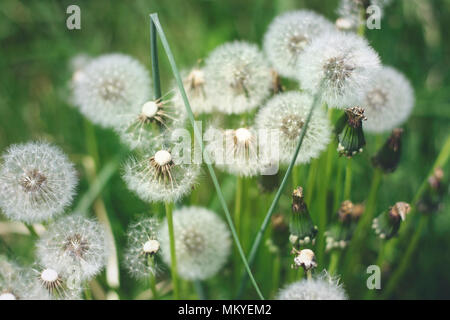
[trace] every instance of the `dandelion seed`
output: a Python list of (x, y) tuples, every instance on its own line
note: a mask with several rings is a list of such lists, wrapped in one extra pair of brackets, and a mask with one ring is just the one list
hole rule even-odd
[(375, 73), (367, 87), (365, 93), (365, 98), (363, 104), (365, 112), (368, 119), (364, 124), (364, 130), (368, 132), (377, 133), (392, 130), (406, 121), (411, 113), (414, 105), (414, 92), (407, 78), (393, 68), (384, 66), (379, 71)]
[(346, 300), (348, 299), (347, 295), (337, 279), (331, 277), (326, 273), (318, 277), (307, 280), (302, 280), (295, 282), (280, 290), (277, 296), (277, 300)]
[(50, 225), (46, 232), (37, 243), (37, 256), (41, 264), (45, 266), (52, 266), (53, 270), (58, 270), (63, 277), (75, 277), (81, 281), (87, 280), (99, 273), (106, 263), (107, 251), (107, 245), (105, 232), (102, 226), (96, 221), (76, 215), (72, 215), (58, 219)]
[[(258, 152), (258, 140), (256, 132), (251, 128), (242, 127), (235, 130), (234, 129), (222, 130), (218, 131), (212, 128), (205, 132), (205, 136), (209, 141), (206, 146), (205, 149), (209, 154), (211, 158), (217, 167), (229, 173), (240, 176), (250, 177), (259, 174), (261, 169)], [(218, 132), (217, 136), (213, 135)]]
[(151, 80), (147, 71), (139, 62), (128, 56), (121, 54), (107, 54), (91, 60), (82, 70), (83, 74), (81, 81), (74, 82), (74, 99), (82, 114), (91, 120), (91, 121), (104, 127), (114, 127), (122, 125), (124, 121), (128, 120), (127, 116), (135, 110), (140, 108), (150, 97)]
[(319, 91), (319, 88), (322, 84), (322, 101), (330, 107), (343, 108), (356, 105), (360, 105), (363, 101), (366, 88), (370, 86), (372, 80), (372, 76), (379, 68), (380, 63), (378, 55), (368, 44), (366, 40), (354, 34), (346, 34), (339, 32), (324, 34), (313, 40), (310, 45), (306, 48), (299, 58), (297, 77), (301, 84), (302, 88), (313, 94)]
[(12, 145), (3, 155), (3, 162), (0, 166), (0, 207), (8, 218), (28, 223), (33, 223), (45, 221), (61, 213), (72, 201), (77, 183), (77, 175), (73, 165), (62, 151), (57, 147), (44, 142), (29, 142), (31, 143)]
[(189, 193), (194, 185), (199, 174), (200, 169), (198, 165), (192, 164), (185, 164), (180, 161), (176, 161), (172, 152), (168, 149), (161, 147), (148, 152), (139, 154), (135, 157), (132, 157), (125, 165), (123, 177), (129, 189), (135, 192), (143, 201), (156, 202), (160, 201), (167, 202), (172, 202), (176, 201)]
[(296, 66), (300, 55), (306, 46), (316, 37), (325, 32), (330, 32), (335, 29), (332, 23), (320, 15), (312, 11), (306, 10), (299, 10), (285, 13), (275, 18), (269, 27), (264, 37), (264, 50), (269, 60), (278, 73), (282, 76), (292, 78), (296, 78)]
[[(256, 117), (255, 124), (258, 129), (275, 130), (279, 136), (279, 159), (282, 164), (288, 165), (293, 157), (300, 135), (312, 105), (312, 98), (306, 94), (295, 92), (287, 92), (277, 95), (267, 102), (265, 106), (259, 111)], [(331, 128), (326, 115), (323, 111), (316, 109), (310, 121), (300, 150), (295, 164), (307, 163), (313, 158), (317, 158), (321, 152), (325, 149), (330, 140), (331, 132)], [(275, 147), (272, 140), (264, 140), (259, 142), (261, 148), (271, 149)]]
[[(226, 225), (214, 212), (200, 207), (185, 207), (174, 211), (173, 219), (178, 272), (181, 277), (188, 280), (203, 280), (214, 276), (224, 265), (229, 255), (231, 243), (230, 234)], [(166, 263), (170, 263), (169, 236), (168, 232), (167, 219), (163, 223), (160, 233), (162, 256)]]
[(271, 91), (272, 83), (272, 74), (268, 63), (255, 45), (244, 42), (235, 41), (231, 43), (227, 43), (215, 49), (206, 60), (204, 71), (205, 78), (209, 80), (205, 83), (205, 91), (211, 101), (214, 101), (214, 106), (219, 111), (228, 114), (237, 114), (252, 110), (258, 106), (262, 101), (268, 97)]
[(157, 270), (158, 270), (155, 259), (155, 255), (159, 252), (160, 247), (160, 243), (157, 237), (158, 221), (153, 218), (144, 218), (131, 225), (127, 231), (128, 239), (127, 246), (124, 257), (125, 265), (130, 274), (137, 279), (141, 279), (149, 277), (156, 274)]

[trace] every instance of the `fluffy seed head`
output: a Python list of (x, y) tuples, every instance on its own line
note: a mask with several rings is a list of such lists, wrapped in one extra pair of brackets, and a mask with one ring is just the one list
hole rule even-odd
[[(291, 160), (310, 109), (312, 106), (312, 98), (307, 94), (295, 92), (286, 92), (275, 96), (270, 100), (266, 104), (257, 114), (255, 122), (257, 129), (277, 130), (279, 134), (279, 159), (282, 164), (289, 164)], [(325, 149), (330, 140), (331, 132), (331, 128), (329, 122), (325, 113), (317, 108), (314, 112), (308, 126), (296, 163), (308, 163), (311, 159), (319, 156), (320, 152)], [(271, 148), (274, 146), (266, 145), (266, 141), (260, 141), (261, 148)]]
[(375, 133), (389, 131), (402, 124), (407, 120), (414, 106), (414, 92), (409, 82), (405, 76), (391, 67), (383, 66), (372, 78), (366, 90), (364, 101), (362, 105), (364, 107), (367, 120), (363, 125), (364, 130)]
[(24, 144), (12, 145), (3, 155), (3, 162), (0, 166), (0, 207), (5, 215), (11, 219), (31, 223), (45, 221), (61, 213), (72, 201), (77, 183), (77, 176), (73, 165), (66, 156), (58, 147), (42, 142), (32, 142)]
[[(230, 253), (230, 234), (226, 225), (215, 213), (204, 208), (198, 207), (185, 207), (175, 211), (174, 210), (173, 219), (178, 270), (180, 277), (189, 280), (203, 280), (214, 276), (224, 265)], [(160, 231), (160, 235), (162, 254), (164, 261), (170, 265), (170, 250), (167, 220), (165, 220)]]
[(365, 90), (370, 84), (372, 78), (372, 74), (378, 70), (380, 64), (378, 55), (368, 44), (366, 40), (354, 34), (346, 34), (338, 32), (324, 34), (312, 41), (299, 58), (298, 71), (297, 75), (303, 89), (308, 91), (313, 94), (318, 92), (320, 86), (323, 85), (322, 98), (323, 102), (327, 103), (329, 107), (345, 108), (357, 105), (361, 105)]
[(106, 263), (107, 251), (107, 245), (105, 232), (102, 226), (96, 221), (77, 215), (74, 215), (61, 218), (51, 224), (46, 232), (37, 243), (37, 256), (42, 265), (52, 266), (56, 270), (60, 270), (61, 275), (66, 276), (75, 276), (82, 280), (89, 279), (99, 273)]
[(198, 165), (192, 164), (185, 164), (180, 161), (175, 161), (174, 156), (167, 148), (155, 148), (155, 150), (132, 157), (125, 165), (123, 177), (129, 189), (133, 191), (144, 201), (152, 202), (165, 201), (173, 202), (190, 193), (195, 182), (199, 174), (200, 169)]
[(156, 218), (144, 218), (136, 222), (130, 226), (127, 232), (128, 238), (127, 247), (124, 255), (125, 267), (134, 278), (141, 279), (146, 278), (156, 273), (158, 269), (155, 259), (155, 255), (159, 252), (160, 247), (160, 243), (157, 237), (157, 231), (159, 224)]
[(259, 158), (257, 145), (258, 141), (256, 132), (251, 128), (243, 128), (223, 130), (218, 130), (211, 128), (205, 132), (205, 137), (208, 141), (205, 149), (217, 167), (230, 173), (241, 176), (253, 176), (259, 174), (260, 170)]
[(295, 282), (280, 290), (277, 296), (277, 300), (347, 300), (348, 298), (344, 290), (337, 280), (325, 273), (317, 277), (307, 280), (302, 280)]
[(264, 50), (269, 60), (277, 72), (282, 76), (292, 78), (296, 77), (296, 66), (300, 55), (313, 39), (324, 32), (330, 32), (334, 30), (333, 24), (320, 15), (308, 10), (299, 10), (285, 13), (275, 18), (269, 27), (264, 37)]
[(272, 74), (268, 63), (255, 45), (246, 42), (236, 41), (235, 42), (227, 43), (215, 49), (207, 59), (204, 70), (207, 81), (205, 84), (205, 91), (209, 99), (214, 102), (214, 106), (219, 111), (228, 114), (237, 114), (251, 110), (258, 106), (270, 93), (272, 82)]
[(95, 123), (105, 127), (114, 127), (122, 124), (128, 113), (137, 108), (139, 109), (142, 105), (150, 96), (151, 81), (148, 73), (144, 66), (133, 58), (122, 54), (107, 54), (91, 60), (82, 70), (83, 74), (82, 81), (78, 81), (74, 82), (74, 99), (82, 114)]

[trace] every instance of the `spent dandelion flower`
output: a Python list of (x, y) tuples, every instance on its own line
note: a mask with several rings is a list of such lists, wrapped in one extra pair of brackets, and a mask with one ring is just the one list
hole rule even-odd
[[(178, 273), (181, 277), (188, 280), (203, 280), (214, 276), (225, 264), (229, 255), (231, 247), (230, 233), (225, 223), (213, 212), (205, 208), (197, 207), (184, 207), (173, 212), (173, 220)], [(161, 249), (163, 259), (166, 263), (170, 263), (169, 237), (167, 219), (163, 223), (160, 232)]]
[(325, 273), (311, 279), (298, 281), (291, 284), (280, 290), (277, 296), (277, 300), (347, 300), (348, 298), (345, 291), (337, 278), (330, 277), (327, 273)]
[(10, 219), (30, 223), (46, 221), (63, 212), (65, 208), (71, 204), (75, 193), (75, 189), (78, 181), (76, 172), (73, 165), (62, 151), (57, 147), (44, 142), (31, 142), (23, 144), (11, 145), (2, 156), (3, 160), (0, 166), (0, 207), (5, 215)]
[(123, 178), (129, 189), (136, 193), (143, 201), (152, 202), (173, 202), (190, 193), (195, 183), (200, 172), (200, 167), (185, 160), (180, 158), (168, 148), (162, 144), (148, 151), (140, 152), (133, 156), (125, 163), (124, 168)]
[(131, 149), (142, 148), (148, 148), (153, 145), (159, 140), (172, 131), (183, 126), (186, 119), (186, 113), (184, 107), (174, 104), (172, 99), (165, 99), (163, 98), (155, 100), (150, 100), (143, 103), (140, 109), (134, 109), (124, 115), (122, 124), (117, 126), (116, 130), (124, 144), (128, 145)]
[(304, 200), (304, 193), (302, 187), (298, 187), (293, 191), (292, 198), (293, 198), (292, 205), (292, 212), (289, 225), (290, 236), (289, 239), (292, 244), (296, 247), (299, 247), (310, 243), (314, 243), (314, 240), (317, 233), (317, 228), (314, 224), (309, 213), (307, 206)]
[(75, 102), (81, 113), (93, 122), (104, 127), (114, 127), (119, 125), (128, 120), (126, 115), (130, 114), (132, 110), (140, 109), (145, 102), (149, 100), (151, 92), (151, 80), (145, 67), (132, 57), (121, 54), (107, 54), (92, 59), (82, 70), (82, 79), (74, 83), (73, 93)]
[(341, 203), (341, 205), (337, 213), (338, 221), (332, 225), (330, 227), (325, 233), (326, 251), (329, 251), (333, 249), (342, 249), (346, 248), (350, 241), (352, 237), (356, 227), (358, 221), (360, 217), (363, 213), (365, 208), (363, 204), (353, 204), (350, 200), (346, 200)]
[(294, 259), (294, 263), (291, 268), (297, 268), (301, 267), (306, 271), (308, 271), (318, 266), (317, 265), (317, 264), (314, 252), (312, 250), (308, 249), (298, 250), (295, 248), (293, 248), (291, 253), (295, 255)]
[(417, 209), (419, 212), (428, 214), (437, 212), (441, 210), (444, 204), (444, 200), (448, 192), (448, 179), (444, 179), (444, 172), (441, 167), (436, 167), (432, 175), (428, 178), (427, 185), (423, 195), (419, 200), (417, 204)]
[(335, 131), (338, 143), (338, 147), (337, 150), (340, 154), (350, 158), (359, 153), (363, 152), (363, 148), (366, 143), (364, 135), (362, 121), (365, 121), (367, 119), (364, 114), (364, 109), (357, 107), (353, 107), (351, 108), (347, 108), (344, 113), (341, 117), (337, 122), (335, 129)]
[(389, 137), (382, 147), (372, 159), (372, 164), (386, 173), (393, 172), (397, 167), (400, 161), (401, 155), (401, 140), (403, 133), (403, 129), (399, 128), (394, 129)]
[(232, 42), (224, 44), (214, 50), (206, 60), (204, 70), (205, 76), (208, 80), (205, 84), (205, 91), (208, 96), (214, 103), (215, 108), (219, 111), (226, 114), (238, 114), (254, 109), (268, 97), (271, 91), (272, 85), (272, 73), (268, 63), (256, 45), (241, 41)]
[(45, 266), (52, 266), (52, 269), (60, 271), (61, 276), (70, 277), (76, 280), (82, 281), (90, 279), (100, 272), (105, 265), (108, 251), (105, 230), (97, 221), (83, 217), (79, 215), (71, 215), (59, 219), (52, 223), (36, 244), (37, 248), (37, 256), (40, 263)]
[(410, 212), (411, 208), (409, 204), (405, 202), (398, 202), (388, 210), (383, 212), (377, 217), (373, 219), (372, 227), (377, 235), (382, 239), (389, 239), (397, 235), (401, 222), (405, 220), (407, 214)]
[(44, 289), (51, 299), (58, 300), (80, 300), (81, 296), (82, 288), (79, 282), (75, 281), (71, 281), (70, 275), (66, 273), (62, 272), (50, 267), (45, 267), (41, 265), (37, 265), (37, 266), (33, 268), (34, 276), (38, 280), (35, 286), (37, 285), (40, 286), (34, 290), (39, 290)]
[(302, 88), (313, 94), (319, 91), (319, 87), (322, 86), (322, 101), (332, 108), (347, 108), (351, 106), (362, 104), (366, 88), (371, 84), (373, 73), (379, 69), (380, 61), (377, 53), (371, 48), (366, 40), (354, 34), (347, 34), (340, 32), (330, 32), (322, 35), (314, 39), (309, 46), (305, 48), (299, 59), (297, 76)]
[(299, 57), (307, 45), (316, 37), (325, 32), (330, 32), (335, 29), (332, 23), (322, 16), (312, 11), (306, 10), (298, 10), (285, 13), (276, 17), (270, 25), (264, 37), (264, 50), (268, 58), (272, 65), (279, 74), (284, 77), (292, 78), (296, 78), (296, 68)]
[(127, 247), (124, 256), (124, 263), (126, 268), (132, 276), (138, 279), (146, 278), (155, 275), (158, 269), (154, 259), (160, 248), (160, 244), (157, 235), (159, 224), (156, 218), (144, 218), (134, 223), (128, 228), (127, 235)]
[[(270, 99), (258, 113), (256, 117), (255, 124), (258, 130), (275, 130), (278, 134), (278, 140), (279, 159), (282, 164), (288, 165), (292, 159), (302, 130), (312, 105), (312, 99), (308, 94), (295, 92), (286, 92), (277, 95)], [(316, 109), (309, 123), (300, 151), (296, 160), (296, 164), (307, 163), (313, 158), (317, 158), (322, 150), (324, 150), (330, 141), (331, 137), (331, 127), (328, 119), (325, 113), (321, 109)], [(273, 139), (260, 141), (260, 148), (272, 149), (275, 148)]]
[[(190, 104), (193, 112), (195, 114), (209, 113), (213, 112), (214, 108), (213, 100), (208, 98), (205, 87), (208, 80), (203, 69), (204, 68), (194, 67), (188, 72), (182, 72), (183, 80), (183, 84)], [(175, 105), (179, 106), (180, 109), (184, 109), (184, 103), (180, 93), (177, 88), (173, 98), (173, 100)]]
[(371, 81), (368, 85), (365, 92), (365, 97), (361, 105), (364, 107), (365, 113), (368, 119), (364, 124), (364, 130), (373, 133), (379, 133), (392, 130), (396, 127), (402, 124), (407, 120), (411, 113), (414, 105), (414, 92), (410, 83), (406, 77), (392, 67), (383, 66), (379, 71), (374, 74)]
[(208, 129), (205, 133), (205, 137), (208, 141), (204, 150), (209, 153), (210, 157), (217, 167), (231, 174), (247, 177), (258, 175), (260, 171), (260, 163), (258, 151), (258, 139), (256, 131), (251, 128), (242, 127), (237, 129), (218, 130), (214, 128)]

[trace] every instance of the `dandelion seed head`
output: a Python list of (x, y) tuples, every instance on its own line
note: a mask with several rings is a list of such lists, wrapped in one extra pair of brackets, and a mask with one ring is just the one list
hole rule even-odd
[(251, 110), (257, 107), (270, 93), (272, 85), (272, 73), (268, 63), (256, 45), (241, 41), (234, 41), (236, 42), (227, 43), (215, 49), (206, 60), (204, 71), (207, 80), (205, 84), (205, 92), (209, 99), (214, 102), (214, 106), (218, 111), (228, 114), (237, 114)]
[(412, 86), (404, 75), (391, 67), (383, 66), (373, 77), (366, 90), (364, 103), (363, 104), (367, 121), (364, 122), (363, 127), (367, 132), (378, 133), (392, 130), (406, 121), (411, 113), (414, 105), (414, 92)]
[[(312, 106), (312, 99), (308, 94), (295, 92), (287, 92), (277, 95), (270, 99), (262, 109), (258, 113), (256, 117), (255, 124), (258, 129), (276, 130), (279, 134), (279, 159), (282, 164), (289, 164), (295, 151), (300, 135), (307, 118), (309, 111)], [(319, 156), (320, 152), (325, 149), (330, 140), (331, 134), (331, 127), (325, 113), (321, 110), (317, 108), (311, 118), (299, 153), (295, 164), (304, 163), (308, 163), (311, 159)], [(274, 146), (264, 141), (260, 141), (261, 148), (273, 148)]]
[(154, 256), (159, 252), (160, 244), (157, 233), (159, 225), (158, 220), (154, 218), (143, 218), (130, 225), (127, 231), (127, 245), (124, 256), (124, 264), (129, 273), (134, 277), (138, 279), (142, 279), (156, 274), (159, 269)]
[(275, 18), (269, 27), (264, 37), (264, 50), (269, 60), (277, 72), (282, 76), (292, 78), (296, 78), (296, 67), (300, 55), (313, 39), (324, 32), (330, 32), (334, 30), (333, 24), (320, 15), (312, 11), (306, 10), (300, 10), (285, 13)]
[(3, 155), (3, 161), (0, 167), (0, 207), (5, 215), (10, 219), (29, 223), (33, 223), (45, 221), (63, 212), (66, 207), (72, 202), (78, 180), (74, 167), (65, 154), (57, 147), (44, 142), (28, 142), (30, 143), (11, 145)]
[(280, 290), (277, 296), (277, 300), (347, 300), (348, 298), (346, 293), (336, 278), (330, 277), (326, 272), (316, 277), (306, 280), (306, 279), (295, 282)]
[(151, 80), (147, 71), (143, 65), (133, 58), (122, 54), (107, 54), (91, 60), (82, 70), (83, 74), (82, 81), (76, 81), (74, 84), (74, 99), (82, 114), (95, 123), (105, 127), (115, 127), (123, 124), (127, 114), (140, 107), (150, 96)]
[(258, 144), (257, 134), (253, 128), (247, 128), (243, 127), (237, 129), (217, 130), (211, 127), (205, 132), (205, 136), (208, 141), (205, 148), (210, 157), (218, 168), (235, 175), (248, 177), (256, 175), (260, 173), (261, 167), (258, 151)]
[(62, 276), (73, 276), (77, 277), (81, 280), (87, 280), (98, 274), (105, 265), (108, 252), (105, 232), (102, 226), (96, 221), (77, 215), (71, 215), (57, 220), (51, 224), (46, 232), (37, 243), (37, 257), (42, 265), (49, 266), (60, 272)]
[[(173, 220), (178, 270), (180, 277), (187, 280), (203, 280), (214, 276), (224, 265), (229, 255), (231, 246), (230, 233), (225, 223), (213, 212), (205, 208), (197, 207), (185, 207), (174, 211), (173, 216)], [(161, 249), (163, 260), (170, 265), (170, 249), (167, 219), (163, 223), (160, 231)]]
[(378, 70), (380, 65), (378, 54), (368, 45), (367, 41), (357, 35), (338, 32), (332, 32), (320, 36), (313, 40), (300, 56), (299, 60), (297, 76), (302, 88), (313, 94), (317, 93), (323, 81), (322, 101), (330, 107), (343, 108), (361, 104), (363, 100), (365, 89), (369, 86), (372, 79), (372, 74)]
[(136, 193), (143, 201), (154, 202), (172, 202), (178, 200), (189, 193), (195, 183), (200, 172), (200, 167), (194, 164), (186, 163), (182, 161), (175, 161), (174, 156), (171, 151), (165, 148), (154, 148), (154, 150), (138, 154), (127, 161), (124, 166), (123, 178), (129, 189)]

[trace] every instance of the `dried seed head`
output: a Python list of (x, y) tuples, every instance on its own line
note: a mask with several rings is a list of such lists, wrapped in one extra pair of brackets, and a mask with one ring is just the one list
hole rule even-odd
[[(231, 243), (230, 234), (226, 225), (215, 213), (204, 208), (196, 207), (185, 207), (174, 211), (173, 216), (173, 223), (175, 238), (175, 244), (179, 276), (184, 279), (191, 280), (203, 280), (214, 276), (224, 265), (229, 255)], [(160, 231), (161, 250), (163, 259), (167, 264), (170, 264), (170, 244), (167, 220), (165, 220)]]
[(38, 142), (31, 142), (26, 144), (12, 145), (3, 155), (3, 162), (0, 166), (0, 207), (6, 216), (12, 219), (30, 223), (41, 222), (49, 219), (62, 212), (72, 201), (77, 183), (77, 175), (73, 165), (66, 156), (59, 148), (46, 143)]
[(389, 214), (392, 219), (396, 219), (396, 220), (400, 218), (403, 222), (405, 219), (407, 214), (410, 212), (411, 208), (409, 204), (405, 202), (397, 202), (390, 210)]
[[(273, 141), (275, 139), (262, 139), (259, 141), (261, 149), (272, 150), (279, 150), (277, 157), (282, 164), (288, 165), (290, 162), (295, 151), (302, 130), (312, 105), (312, 99), (308, 94), (295, 92), (286, 92), (276, 95), (266, 103), (256, 116), (255, 123), (258, 130), (262, 130), (273, 131), (278, 134), (279, 140)], [(329, 143), (331, 134), (331, 128), (326, 114), (321, 110), (316, 109), (314, 112), (308, 125), (300, 151), (296, 160), (296, 164), (306, 163), (310, 162), (312, 158), (317, 158)]]
[(147, 241), (146, 241), (143, 246), (143, 250), (144, 254), (152, 255), (156, 254), (159, 250), (160, 246), (160, 243), (156, 240), (151, 239)]
[(382, 147), (372, 159), (372, 164), (376, 167), (382, 170), (386, 173), (393, 172), (397, 167), (400, 161), (401, 153), (401, 138), (403, 133), (403, 129), (397, 128), (393, 130), (391, 135)]
[(379, 69), (380, 64), (378, 55), (368, 44), (366, 40), (356, 35), (347, 33), (331, 32), (320, 36), (312, 41), (310, 45), (306, 48), (300, 56), (297, 71), (297, 76), (303, 89), (313, 94), (321, 90), (322, 103), (327, 103), (329, 107), (346, 108), (352, 105), (357, 105), (362, 104), (366, 88), (370, 85), (372, 74)]
[(42, 284), (45, 288), (51, 292), (60, 288), (62, 284), (62, 280), (60, 276), (57, 271), (53, 269), (47, 268), (42, 271), (39, 278)]
[(296, 76), (296, 66), (299, 60), (300, 55), (313, 39), (325, 32), (329, 32), (334, 29), (332, 23), (322, 16), (312, 11), (306, 10), (298, 10), (285, 13), (276, 17), (269, 26), (264, 38), (264, 50), (268, 58), (278, 73), (284, 77), (293, 78)]
[(406, 216), (410, 211), (410, 204), (403, 202), (398, 202), (388, 210), (383, 212), (379, 216), (374, 219), (373, 218), (372, 227), (377, 235), (382, 239), (389, 239), (397, 235), (399, 229), (402, 221), (406, 218)]

